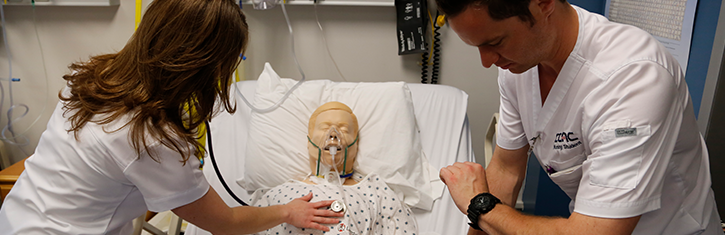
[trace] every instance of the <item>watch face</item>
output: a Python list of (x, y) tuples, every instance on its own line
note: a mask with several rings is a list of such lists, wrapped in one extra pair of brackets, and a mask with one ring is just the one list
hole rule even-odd
[(483, 213), (485, 213), (492, 209), (499, 201), (494, 196), (490, 194), (483, 194), (475, 197), (472, 201), (472, 205), (474, 208), (478, 208)]
[(484, 207), (491, 204), (492, 202), (490, 197), (482, 196), (480, 196), (476, 198), (475, 203), (477, 207)]
[(491, 202), (491, 198), (489, 197), (483, 196), (485, 197), (480, 197), (480, 200), (479, 200), (482, 205), (489, 205)]

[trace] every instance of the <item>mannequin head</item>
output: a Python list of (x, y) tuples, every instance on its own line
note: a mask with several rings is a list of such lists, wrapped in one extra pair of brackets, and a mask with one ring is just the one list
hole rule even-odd
[[(356, 117), (348, 106), (339, 102), (328, 102), (317, 108), (310, 117), (308, 128), (308, 149), (311, 171), (313, 175), (316, 174), (318, 167), (318, 157), (320, 159), (321, 164), (332, 166), (342, 175), (352, 172), (358, 149), (358, 125)], [(333, 145), (337, 148), (337, 152), (335, 156), (335, 162), (333, 163), (330, 149)]]

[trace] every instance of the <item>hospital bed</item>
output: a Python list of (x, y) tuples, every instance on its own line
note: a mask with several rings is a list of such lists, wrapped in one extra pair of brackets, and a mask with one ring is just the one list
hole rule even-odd
[[(459, 89), (442, 85), (414, 84), (407, 84), (412, 98), (415, 118), (419, 128), (422, 149), (430, 164), (436, 171), (455, 162), (466, 161), (475, 161), (470, 138), (470, 131), (466, 114), (468, 94)], [(245, 168), (245, 154), (251, 115), (251, 109), (245, 105), (235, 91), (231, 91), (237, 106), (237, 111), (232, 115), (224, 112), (213, 118), (210, 125), (216, 162), (225, 181), (232, 191), (245, 202), (249, 202), (250, 193), (238, 185), (235, 181), (241, 177)], [(447, 189), (443, 189), (440, 198), (435, 201), (430, 211), (413, 208), (414, 213), (419, 227), (419, 234), (425, 235), (460, 234), (465, 234), (468, 229), (467, 218), (459, 211), (451, 198)], [(207, 157), (203, 171), (211, 185), (228, 205), (233, 207), (240, 206), (225, 190), (215, 172)], [(243, 81), (235, 84), (231, 89), (238, 89), (250, 100), (254, 100), (256, 81)], [(184, 234), (211, 234), (189, 223)]]

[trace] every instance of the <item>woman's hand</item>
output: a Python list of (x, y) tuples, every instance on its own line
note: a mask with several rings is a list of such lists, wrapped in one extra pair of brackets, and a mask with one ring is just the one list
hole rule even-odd
[(330, 228), (321, 224), (335, 224), (339, 223), (339, 219), (330, 217), (343, 217), (343, 212), (337, 213), (330, 210), (320, 208), (328, 207), (332, 204), (333, 200), (314, 202), (313, 203), (309, 202), (312, 198), (312, 193), (310, 193), (305, 196), (295, 199), (284, 206), (287, 213), (285, 222), (300, 228), (310, 228), (325, 231), (329, 231)]

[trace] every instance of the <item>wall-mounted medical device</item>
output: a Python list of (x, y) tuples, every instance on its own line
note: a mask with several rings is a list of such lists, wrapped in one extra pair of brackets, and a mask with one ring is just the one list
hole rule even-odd
[[(37, 6), (117, 6), (120, 4), (120, 0), (33, 0), (7, 0), (7, 3), (4, 5), (25, 5), (29, 6), (33, 4)], [(4, 2), (0, 2), (1, 3), (5, 3)]]
[(425, 35), (426, 31), (426, 25), (428, 21), (427, 1), (419, 0), (395, 0), (397, 23), (397, 31), (396, 33), (398, 45), (398, 55), (423, 53), (427, 51)]

